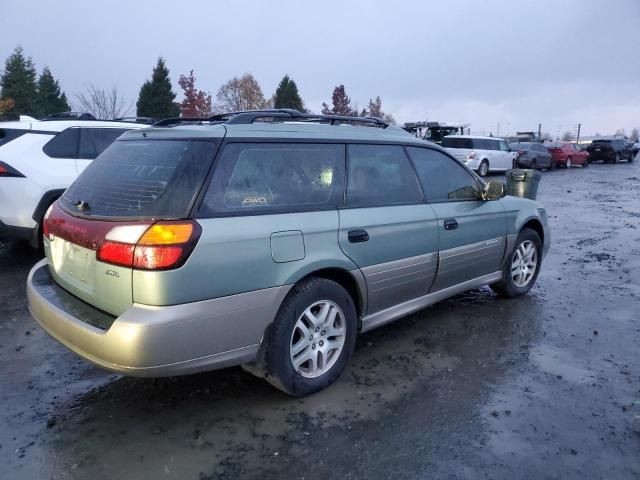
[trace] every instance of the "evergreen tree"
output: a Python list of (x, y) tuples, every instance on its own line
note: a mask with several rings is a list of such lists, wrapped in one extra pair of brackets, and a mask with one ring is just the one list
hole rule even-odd
[(275, 95), (274, 108), (289, 108), (296, 109), (300, 111), (304, 111), (304, 105), (298, 91), (296, 83), (287, 75), (285, 75), (276, 90)]
[(43, 117), (55, 113), (69, 111), (70, 109), (65, 93), (61, 91), (58, 80), (55, 80), (49, 68), (45, 66), (38, 80), (36, 96), (34, 102), (33, 110), (36, 116)]
[(172, 86), (169, 77), (169, 71), (163, 58), (159, 56), (156, 67), (153, 70), (152, 79), (144, 83), (140, 90), (139, 97), (136, 105), (137, 109), (137, 115), (143, 117), (150, 117), (158, 119), (176, 117), (180, 115), (180, 110), (174, 101), (176, 95), (172, 90)]
[(0, 97), (5, 98), (11, 98), (14, 102), (12, 112), (24, 114), (33, 114), (33, 105), (36, 95), (36, 72), (32, 60), (24, 56), (23, 51), (21, 47), (17, 47), (14, 51), (6, 60), (4, 71), (0, 79), (0, 83), (2, 87), (0, 91)]

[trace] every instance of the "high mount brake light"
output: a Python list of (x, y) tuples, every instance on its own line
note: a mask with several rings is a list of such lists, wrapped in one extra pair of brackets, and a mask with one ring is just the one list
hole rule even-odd
[(201, 233), (201, 229), (198, 223), (194, 221), (162, 221), (149, 225), (120, 225), (113, 228), (106, 234), (105, 240), (99, 248), (96, 255), (98, 260), (104, 262), (136, 269), (153, 270), (161, 270), (177, 268), (183, 264), (192, 252)]

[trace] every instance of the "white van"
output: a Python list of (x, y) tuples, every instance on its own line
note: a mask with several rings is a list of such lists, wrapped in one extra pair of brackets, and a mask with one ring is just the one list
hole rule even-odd
[(490, 172), (499, 172), (508, 170), (513, 168), (514, 163), (517, 153), (512, 151), (508, 144), (504, 139), (493, 137), (458, 135), (445, 136), (441, 145), (455, 157), (483, 177)]

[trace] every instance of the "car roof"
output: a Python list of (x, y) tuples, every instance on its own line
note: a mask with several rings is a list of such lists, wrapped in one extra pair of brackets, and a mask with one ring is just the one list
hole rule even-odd
[(102, 120), (71, 120), (28, 120), (16, 121), (0, 122), (0, 129), (14, 129), (31, 130), (51, 132), (60, 132), (71, 127), (82, 127), (89, 128), (93, 127), (108, 128), (130, 128), (141, 129), (149, 126), (143, 124), (131, 122), (110, 121)]
[(497, 140), (504, 141), (504, 139), (500, 137), (487, 136), (465, 135), (448, 135), (443, 138), (461, 138), (476, 139)]
[(128, 132), (121, 138), (126, 139), (137, 138), (141, 136), (148, 138), (221, 138), (225, 136), (231, 139), (235, 138), (268, 139), (272, 138), (285, 139), (310, 139), (322, 141), (367, 141), (378, 142), (387, 141), (396, 143), (411, 144), (438, 147), (430, 142), (415, 137), (399, 127), (391, 126), (384, 128), (367, 126), (339, 125), (330, 125), (321, 123), (301, 122), (263, 122), (243, 124), (183, 125), (169, 128), (159, 127), (150, 128), (142, 132)]

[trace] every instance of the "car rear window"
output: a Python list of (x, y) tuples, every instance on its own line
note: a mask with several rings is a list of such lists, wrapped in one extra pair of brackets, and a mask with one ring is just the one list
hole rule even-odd
[(595, 140), (591, 143), (609, 144), (613, 143), (612, 142), (612, 140)]
[(473, 139), (469, 138), (445, 137), (442, 142), (442, 146), (446, 148), (456, 148), (473, 149), (474, 147)]
[(0, 146), (4, 145), (27, 133), (30, 130), (22, 129), (4, 129), (0, 128)]
[[(193, 140), (121, 140), (113, 143), (87, 167), (61, 198), (60, 203), (68, 211), (88, 216), (138, 218), (181, 218), (187, 216), (194, 200), (205, 178), (214, 156), (216, 145), (213, 141)], [(82, 212), (77, 209), (78, 202), (84, 202)]]

